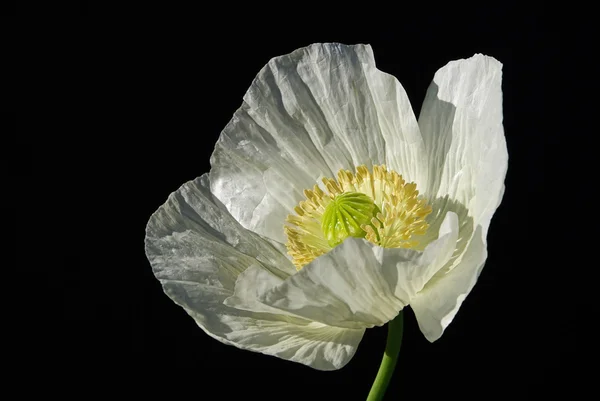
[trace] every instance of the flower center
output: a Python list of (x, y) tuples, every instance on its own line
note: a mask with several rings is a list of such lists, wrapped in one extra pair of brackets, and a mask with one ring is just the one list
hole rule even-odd
[(308, 189), (303, 192), (306, 198), (294, 208), (296, 214), (289, 215), (286, 220), (289, 224), (283, 227), (288, 238), (287, 246), (288, 252), (298, 270), (316, 258), (326, 253), (351, 236), (365, 239), (381, 247), (394, 248), (413, 248), (419, 244), (413, 236), (426, 234), (428, 225), (424, 218), (433, 210), (424, 199), (419, 199), (415, 183), (406, 183), (399, 173), (387, 169), (385, 165), (373, 166), (372, 174), (365, 165), (357, 166), (355, 174), (347, 170), (340, 170), (337, 175), (337, 179), (323, 178), (323, 190), (317, 183), (312, 190)]
[(371, 224), (371, 220), (376, 216), (378, 210), (373, 200), (365, 194), (357, 192), (345, 192), (334, 197), (326, 207), (321, 220), (321, 228), (330, 246), (334, 247), (341, 243), (344, 239), (350, 236), (361, 238), (366, 237), (366, 231), (360, 227)]

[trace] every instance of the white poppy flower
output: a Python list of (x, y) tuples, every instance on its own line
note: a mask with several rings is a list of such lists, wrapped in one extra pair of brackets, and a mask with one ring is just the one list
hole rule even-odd
[(404, 307), (411, 304), (424, 337), (433, 342), (440, 337), (475, 284), (487, 257), (486, 238), (492, 216), (502, 198), (508, 157), (502, 123), (501, 62), (483, 55), (450, 62), (435, 74), (417, 121), (405, 91), (396, 78), (377, 69), (370, 45), (315, 44), (273, 59), (260, 71), (244, 97), (243, 102), (221, 134), (211, 158), (211, 171), (177, 189), (151, 217), (146, 228), (146, 254), (167, 295), (188, 312), (208, 335), (224, 343), (308, 365), (319, 370), (341, 369), (353, 356), (366, 328), (381, 326), (395, 318)]

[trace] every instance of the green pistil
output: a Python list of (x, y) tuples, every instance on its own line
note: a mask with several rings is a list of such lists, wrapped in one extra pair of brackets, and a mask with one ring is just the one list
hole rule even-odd
[(331, 247), (337, 246), (345, 239), (350, 236), (360, 238), (365, 237), (366, 232), (360, 227), (364, 225), (371, 225), (371, 220), (376, 214), (378, 209), (371, 198), (364, 194), (356, 192), (348, 192), (336, 196), (327, 206), (322, 218), (322, 229)]

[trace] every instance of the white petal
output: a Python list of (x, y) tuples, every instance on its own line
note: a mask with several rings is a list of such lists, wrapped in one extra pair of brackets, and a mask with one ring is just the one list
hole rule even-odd
[(451, 270), (442, 275), (436, 276), (423, 288), (411, 302), (411, 306), (416, 316), (420, 328), (425, 337), (431, 342), (440, 338), (443, 332), (453, 319), (464, 300), (474, 286), (486, 260), (487, 252), (482, 227), (478, 226), (470, 243), (459, 264)]
[(346, 365), (354, 355), (358, 346), (364, 334), (364, 329), (355, 330), (333, 327), (305, 320), (276, 321), (269, 318), (259, 320), (228, 316), (224, 318), (223, 322), (231, 327), (232, 332), (228, 333), (227, 338), (231, 345), (261, 353), (304, 364), (318, 370), (328, 371), (339, 369)]
[(225, 300), (233, 295), (238, 276), (251, 266), (264, 269), (280, 280), (295, 272), (295, 268), (287, 258), (262, 238), (239, 225), (226, 209), (209, 191), (210, 181), (206, 175), (182, 186), (151, 216), (146, 229), (146, 254), (152, 266), (154, 274), (161, 283), (165, 292), (174, 302), (183, 307), (204, 331), (212, 337), (224, 343), (302, 363), (320, 370), (340, 369), (352, 356), (362, 337), (363, 331), (333, 328), (304, 319), (291, 317), (281, 313), (260, 313), (236, 309), (224, 304)]
[(263, 312), (294, 316), (293, 314), (274, 308), (264, 304), (259, 301), (259, 296), (265, 293), (272, 288), (282, 283), (283, 279), (263, 268), (256, 265), (250, 266), (237, 277), (233, 295), (224, 300), (224, 304), (237, 309), (258, 312)]
[(353, 170), (359, 165), (386, 164), (412, 181), (426, 175), (422, 140), (416, 120), (404, 90), (395, 78), (376, 69), (371, 48), (364, 45), (349, 46), (338, 44), (314, 44), (280, 57), (273, 58), (259, 73), (244, 97), (244, 102), (220, 136), (211, 159), (211, 189), (244, 227), (277, 241), (286, 242), (282, 222), (304, 196), (302, 190), (312, 188), (322, 176), (333, 177), (339, 169)]
[(503, 193), (508, 158), (502, 122), (502, 93), (501, 88), (502, 64), (493, 58), (481, 55), (476, 55), (468, 59), (450, 62), (436, 73), (426, 96), (419, 119), (419, 125), (424, 139), (430, 165), (427, 194), (431, 198), (442, 198), (446, 195), (451, 200), (460, 202), (467, 208), (476, 225), (481, 225), (485, 237), (492, 215), (499, 204)]
[(385, 269), (389, 283), (396, 283), (395, 290), (395, 295), (404, 299), (412, 299), (442, 267), (448, 264), (455, 250), (459, 232), (459, 221), (457, 215), (453, 212), (448, 211), (439, 228), (437, 239), (433, 240), (415, 260), (403, 261), (408, 258), (404, 255), (414, 252), (408, 250), (398, 249), (374, 248), (382, 256), (378, 257)]
[(458, 233), (458, 222), (455, 213), (449, 213), (441, 227), (438, 239), (429, 244), (423, 252), (404, 249), (391, 249), (378, 247), (362, 239), (350, 238), (326, 254), (316, 259), (297, 273), (271, 289), (257, 297), (260, 302), (274, 308), (281, 309), (302, 317), (336, 327), (357, 328), (380, 326), (394, 318), (403, 307), (407, 305), (416, 294), (425, 284), (450, 258), (454, 250)]

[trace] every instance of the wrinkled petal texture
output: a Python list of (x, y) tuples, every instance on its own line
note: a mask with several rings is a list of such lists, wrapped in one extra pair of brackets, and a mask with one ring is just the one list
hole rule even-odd
[(341, 168), (353, 171), (359, 165), (384, 164), (401, 173), (410, 181), (426, 179), (428, 173), (423, 144), (417, 122), (404, 89), (395, 78), (376, 69), (372, 51), (369, 45), (314, 44), (280, 57), (273, 58), (259, 73), (244, 97), (244, 101), (220, 136), (211, 159), (211, 190), (224, 204), (236, 220), (246, 228), (281, 243), (286, 242), (282, 222), (303, 197), (303, 190), (312, 188), (322, 177), (333, 177)]
[(451, 62), (437, 72), (427, 93), (419, 119), (419, 125), (426, 147), (430, 166), (427, 193), (439, 210), (454, 210), (459, 216), (461, 227), (457, 249), (449, 265), (439, 271), (411, 303), (423, 334), (431, 341), (438, 339), (456, 314), (461, 304), (475, 284), (487, 257), (486, 238), (491, 218), (503, 196), (508, 157), (502, 122), (502, 93), (501, 88), (502, 64), (491, 57), (476, 55), (468, 59)]
[(320, 370), (339, 369), (351, 359), (365, 330), (335, 328), (298, 317), (267, 311), (255, 312), (233, 308), (223, 303), (227, 298), (233, 296), (236, 280), (249, 268), (267, 272), (278, 280), (283, 280), (295, 272), (295, 268), (283, 254), (260, 236), (245, 229), (230, 215), (224, 206), (210, 192), (209, 176), (205, 175), (185, 184), (170, 196), (167, 202), (157, 210), (149, 220), (146, 230), (146, 254), (166, 294), (176, 303), (184, 308), (207, 334), (224, 343), (301, 363)]
[(241, 309), (259, 312), (275, 312), (279, 310), (291, 316), (296, 316), (335, 327), (358, 329), (380, 326), (393, 319), (411, 300), (440, 268), (446, 264), (453, 254), (458, 234), (458, 220), (456, 214), (449, 212), (441, 226), (438, 239), (429, 244), (423, 252), (396, 248), (381, 248), (362, 239), (348, 238), (340, 245), (303, 268), (298, 273), (283, 280), (264, 270), (250, 269), (238, 277), (235, 289), (235, 296), (228, 299), (226, 303)]
[(503, 194), (508, 158), (502, 120), (502, 64), (492, 57), (477, 55), (468, 59), (450, 62), (444, 67), (437, 71), (426, 95), (419, 118), (419, 125), (426, 147), (430, 166), (427, 193), (430, 198), (448, 198), (461, 203), (469, 210), (469, 215), (473, 217), (475, 225), (481, 225), (485, 237), (492, 216), (499, 204)]

